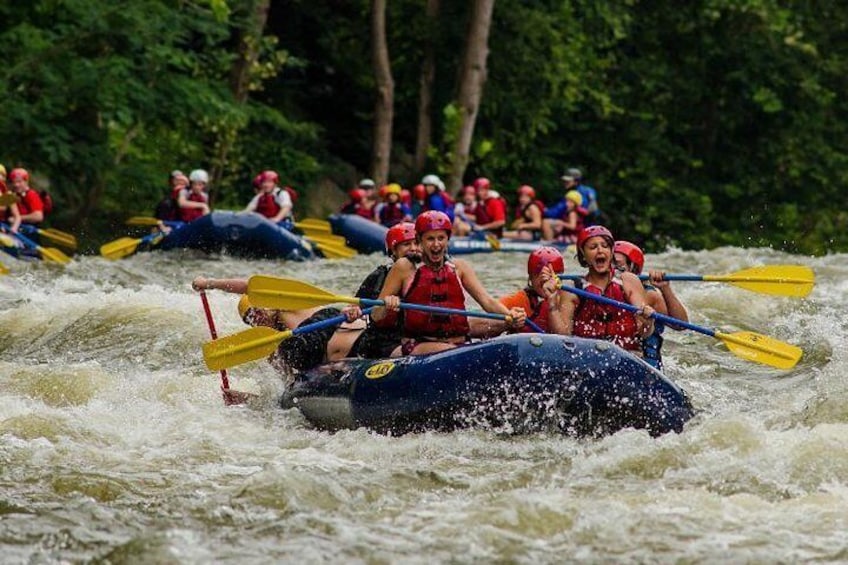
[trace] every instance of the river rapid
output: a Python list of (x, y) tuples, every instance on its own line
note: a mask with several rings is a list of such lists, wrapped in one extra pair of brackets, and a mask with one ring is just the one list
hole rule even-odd
[[(698, 252), (671, 251), (647, 257), (647, 266), (675, 273), (724, 274), (761, 264), (805, 264), (815, 269), (817, 286), (807, 299), (772, 297), (717, 283), (677, 282), (674, 287), (687, 306), (693, 323), (727, 332), (749, 330), (800, 346), (806, 354), (794, 369), (785, 372), (738, 358), (718, 340), (693, 332), (666, 332), (666, 374), (689, 394), (698, 413), (682, 433), (653, 438), (643, 431), (626, 430), (599, 439), (578, 439), (552, 434), (518, 436), (485, 429), (388, 437), (362, 429), (332, 433), (313, 430), (297, 411), (277, 408), (282, 381), (265, 362), (254, 362), (230, 370), (232, 388), (258, 393), (258, 399), (243, 407), (226, 407), (221, 400), (219, 375), (204, 368), (200, 346), (210, 338), (199, 297), (189, 286), (193, 276), (247, 276), (257, 273), (292, 276), (341, 294), (351, 294), (380, 259), (377, 255), (303, 263), (248, 261), (181, 252), (140, 254), (118, 262), (83, 256), (66, 267), (2, 258), (13, 272), (0, 281), (0, 563), (185, 563), (358, 562), (362, 563), (583, 562), (848, 562), (848, 358), (846, 354), (848, 263), (844, 254), (811, 259), (764, 249), (725, 248)], [(525, 255), (493, 254), (469, 257), (493, 295), (514, 291), (524, 283)], [(209, 298), (221, 336), (242, 330), (234, 295), (211, 291)], [(566, 270), (579, 270), (570, 258)]]

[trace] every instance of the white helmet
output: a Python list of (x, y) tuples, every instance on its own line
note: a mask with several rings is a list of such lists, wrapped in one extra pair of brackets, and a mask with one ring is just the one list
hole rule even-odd
[(434, 174), (428, 174), (421, 179), (421, 184), (426, 185), (432, 185), (440, 188), (444, 188), (444, 184), (438, 176)]
[(208, 174), (205, 170), (201, 169), (197, 169), (190, 172), (189, 179), (192, 182), (198, 182), (207, 183), (209, 182), (209, 178)]
[(376, 186), (375, 181), (369, 178), (365, 178), (361, 180), (360, 180), (358, 184), (358, 187), (365, 189), (374, 189)]

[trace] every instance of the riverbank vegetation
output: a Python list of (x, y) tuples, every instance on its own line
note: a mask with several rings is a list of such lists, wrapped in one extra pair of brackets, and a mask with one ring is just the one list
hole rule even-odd
[(30, 168), (37, 184), (48, 185), (56, 203), (55, 226), (96, 234), (126, 216), (149, 212), (166, 191), (168, 171), (204, 167), (212, 173), (216, 206), (241, 208), (251, 195), (250, 180), (259, 170), (273, 168), (303, 196), (299, 205), (314, 215), (329, 212), (362, 175), (412, 186), (427, 172), (440, 173), (454, 190), (475, 176), (486, 175), (509, 200), (520, 184), (532, 184), (548, 201), (562, 196), (559, 177), (567, 167), (579, 167), (595, 188), (616, 233), (655, 250), (672, 244), (687, 248), (769, 245), (794, 252), (818, 254), (848, 249), (848, 212), (843, 191), (848, 178), (848, 60), (844, 55), (848, 5), (831, 0), (803, 3), (768, 0), (717, 0), (638, 2), (571, 0), (368, 1), (170, 0), (37, 0), (2, 4), (0, 163)]

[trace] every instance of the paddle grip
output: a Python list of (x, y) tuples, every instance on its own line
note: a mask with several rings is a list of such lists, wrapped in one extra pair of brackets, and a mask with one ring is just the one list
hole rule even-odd
[[(617, 301), (606, 297), (568, 286), (562, 286), (561, 290), (573, 293), (578, 296), (620, 308), (634, 313), (638, 313), (640, 309), (631, 304)], [(650, 316), (669, 325), (686, 328), (712, 337), (716, 337), (716, 331), (707, 328), (699, 326), (668, 316), (655, 312)]]

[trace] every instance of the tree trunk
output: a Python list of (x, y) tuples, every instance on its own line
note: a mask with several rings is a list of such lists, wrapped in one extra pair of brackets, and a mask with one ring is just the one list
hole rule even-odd
[(470, 149), (480, 102), (487, 72), (486, 67), (488, 52), (488, 39), (495, 0), (473, 0), (465, 53), (460, 76), (460, 82), (456, 101), (460, 115), (460, 127), (453, 153), (454, 157), (448, 177), (447, 188), (451, 193), (456, 194), (461, 186), (464, 173), (468, 163)]
[(388, 178), (392, 140), (394, 81), (392, 77), (385, 30), (386, 0), (372, 0), (372, 61), (375, 78), (377, 95), (375, 105), (372, 154), (372, 175), (378, 186), (385, 184)]
[[(258, 59), (259, 55), (259, 40), (262, 36), (267, 22), (270, 0), (255, 0), (250, 8), (251, 12), (244, 25), (238, 28), (237, 35), (237, 50), (236, 57), (230, 70), (229, 86), (235, 100), (239, 105), (247, 102), (250, 90), (251, 69)], [(223, 134), (217, 141), (217, 152), (210, 171), (210, 178), (212, 186), (217, 186), (223, 174), (229, 151), (238, 136), (238, 131)]]
[(438, 29), (438, 19), (440, 8), (440, 0), (427, 0), (426, 13), (426, 26), (428, 30), (424, 44), (423, 62), (421, 70), (418, 115), (418, 125), (414, 163), (415, 171), (418, 176), (423, 174), (427, 158), (427, 153), (432, 141), (432, 109), (433, 89), (436, 68), (435, 59), (435, 39), (437, 35), (434, 30)]

